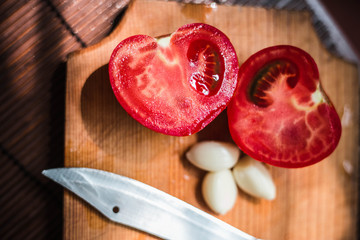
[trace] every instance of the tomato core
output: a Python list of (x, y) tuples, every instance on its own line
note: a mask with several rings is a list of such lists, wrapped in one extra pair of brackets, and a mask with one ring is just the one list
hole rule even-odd
[(222, 83), (223, 77), (223, 58), (219, 54), (219, 49), (213, 44), (209, 41), (201, 39), (202, 40), (197, 40), (191, 43), (188, 50), (187, 55), (189, 62), (190, 67), (194, 68), (194, 72), (190, 75), (190, 85), (197, 91), (205, 96), (212, 95), (216, 94), (220, 87)]
[(262, 107), (267, 107), (271, 105), (274, 100), (269, 94), (275, 88), (281, 86), (281, 84), (285, 84), (281, 90), (282, 91), (286, 91), (286, 88), (294, 88), (298, 81), (298, 70), (295, 64), (288, 60), (275, 60), (264, 65), (255, 75), (250, 83), (248, 94), (249, 100), (256, 104), (257, 106)]

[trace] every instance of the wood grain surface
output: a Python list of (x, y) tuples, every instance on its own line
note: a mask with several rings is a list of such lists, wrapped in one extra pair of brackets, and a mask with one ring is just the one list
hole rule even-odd
[[(234, 209), (224, 215), (213, 215), (258, 238), (275, 240), (288, 239), (357, 239), (356, 227), (358, 187), (358, 160), (359, 85), (356, 67), (329, 54), (315, 35), (308, 13), (233, 6), (215, 6), (181, 4), (174, 2), (137, 0), (131, 3), (121, 22), (112, 34), (99, 43), (70, 55), (67, 64), (65, 151), (65, 167), (87, 167), (105, 170), (131, 177), (162, 190), (207, 212), (213, 214), (205, 204), (200, 194), (199, 190), (204, 172), (190, 165), (184, 157), (185, 151), (195, 142), (210, 139), (231, 141), (226, 124), (226, 115), (222, 114), (200, 133), (187, 137), (172, 137), (156, 133), (145, 128), (130, 117), (126, 113), (117, 102), (112, 92), (108, 78), (107, 65), (112, 50), (124, 38), (137, 34), (146, 34), (152, 36), (159, 36), (170, 33), (186, 23), (197, 22), (205, 22), (218, 28), (230, 38), (237, 52), (240, 63), (244, 62), (250, 55), (263, 48), (279, 44), (289, 44), (297, 46), (310, 53), (318, 64), (322, 83), (325, 90), (331, 98), (342, 120), (343, 132), (338, 148), (329, 158), (313, 166), (299, 169), (285, 169), (268, 166), (277, 187), (277, 198), (273, 201), (255, 199), (240, 191)], [(153, 239), (152, 236), (109, 221), (83, 201), (66, 190), (64, 198), (64, 239)]]
[(110, 32), (116, 17), (127, 4), (129, 0), (120, 0), (95, 1), (81, 0), (71, 1), (59, 0), (28, 0), (24, 1), (2, 0), (0, 4), (0, 90), (0, 160), (1, 164), (0, 173), (0, 235), (2, 240), (9, 239), (13, 240), (18, 239), (55, 240), (62, 239), (63, 231), (63, 189), (44, 177), (41, 173), (44, 169), (62, 167), (64, 163), (64, 145), (66, 58), (68, 54), (84, 46), (95, 44), (105, 37)]

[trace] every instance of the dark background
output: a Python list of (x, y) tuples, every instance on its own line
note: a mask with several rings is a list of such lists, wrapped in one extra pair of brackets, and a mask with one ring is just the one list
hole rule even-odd
[[(42, 170), (50, 168), (63, 166), (64, 158), (64, 143), (66, 71), (66, 55), (74, 51), (92, 45), (98, 42), (110, 33), (120, 19), (129, 0), (121, 1), (111, 0), (107, 1), (69, 0), (65, 1), (55, 0), (3, 0), (0, 4), (0, 88), (1, 92), (0, 99), (0, 239), (62, 239), (62, 189), (41, 175)], [(360, 54), (360, 0), (324, 0), (323, 2), (341, 28), (356, 52)]]

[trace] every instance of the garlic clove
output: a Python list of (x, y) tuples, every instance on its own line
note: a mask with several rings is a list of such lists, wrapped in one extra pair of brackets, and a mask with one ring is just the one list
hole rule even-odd
[(187, 159), (194, 165), (199, 168), (208, 171), (219, 171), (232, 168), (236, 163), (240, 155), (240, 149), (235, 145), (230, 143), (214, 141), (205, 141), (194, 144), (191, 148), (186, 154)]
[(244, 158), (240, 159), (236, 165), (233, 169), (233, 175), (238, 186), (245, 192), (253, 196), (266, 199), (271, 200), (275, 199), (276, 195), (276, 188), (271, 176), (269, 172), (265, 166), (260, 162), (255, 160), (249, 156), (245, 156)]
[(224, 214), (233, 208), (236, 201), (237, 195), (238, 190), (234, 179), (232, 175), (231, 170), (227, 169), (222, 171), (214, 172), (208, 172), (205, 176), (203, 180), (202, 187), (202, 193), (205, 201), (210, 208), (216, 213), (220, 214)]

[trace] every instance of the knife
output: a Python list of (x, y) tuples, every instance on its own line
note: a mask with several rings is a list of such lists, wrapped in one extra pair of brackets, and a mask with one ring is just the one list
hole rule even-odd
[(215, 240), (224, 239), (229, 240), (233, 239), (242, 240), (255, 240), (258, 239), (222, 221), (215, 217), (200, 210), (185, 202), (155, 188), (133, 179), (105, 171), (87, 168), (56, 168), (54, 169), (45, 170), (41, 173), (56, 182), (82, 198), (112, 221), (123, 224), (161, 238), (166, 239), (200, 239)]

